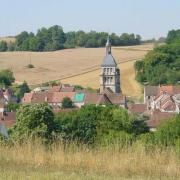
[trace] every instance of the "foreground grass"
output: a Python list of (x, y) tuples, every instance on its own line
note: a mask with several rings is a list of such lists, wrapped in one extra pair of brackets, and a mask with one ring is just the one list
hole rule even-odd
[(150, 151), (145, 151), (143, 146), (139, 145), (136, 145), (130, 148), (120, 149), (118, 147), (91, 149), (83, 147), (79, 147), (72, 145), (64, 150), (63, 145), (53, 145), (50, 151), (43, 146), (37, 143), (29, 143), (25, 145), (16, 145), (12, 147), (0, 146), (0, 179), (71, 179), (101, 179), (105, 180), (112, 179), (180, 179), (180, 164), (178, 156), (171, 150), (165, 150), (161, 151), (158, 149), (154, 149)]

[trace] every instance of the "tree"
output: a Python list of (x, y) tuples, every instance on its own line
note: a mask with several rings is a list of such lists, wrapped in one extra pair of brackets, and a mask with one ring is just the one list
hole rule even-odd
[(8, 47), (6, 41), (0, 41), (0, 52), (3, 52), (8, 50)]
[(87, 106), (83, 106), (80, 110), (71, 112), (69, 113), (60, 113), (56, 115), (56, 123), (57, 121), (60, 136), (67, 142), (70, 141), (75, 141), (88, 144), (92, 144), (95, 142), (97, 135), (97, 127), (98, 119), (101, 109), (101, 107), (97, 107), (93, 105), (89, 105)]
[(15, 79), (12, 71), (8, 69), (7, 69), (0, 71), (0, 86), (7, 87), (11, 86)]
[(30, 105), (24, 105), (19, 108), (17, 112), (16, 119), (16, 123), (12, 129), (11, 134), (11, 138), (13, 138), (15, 140), (21, 141), (26, 140), (29, 138), (42, 138), (42, 140), (47, 141), (51, 140), (53, 136), (53, 133), (55, 129), (54, 115), (51, 109), (51, 107), (46, 104), (32, 104)]
[(173, 30), (169, 31), (166, 39), (166, 42), (170, 44), (170, 43), (174, 43), (175, 42), (180, 41), (180, 29), (176, 30)]
[(158, 128), (156, 134), (155, 132), (155, 137), (157, 142), (162, 145), (168, 146), (172, 145), (176, 145), (177, 141), (180, 140), (180, 115), (175, 115), (175, 116), (171, 118), (165, 122), (161, 124)]
[(30, 89), (26, 81), (25, 80), (22, 84), (18, 85), (15, 85), (11, 88), (13, 88), (14, 94), (18, 99), (19, 102), (21, 99), (24, 95), (26, 93), (30, 92)]
[(8, 103), (6, 107), (8, 110), (9, 111), (15, 112), (20, 108), (20, 104), (11, 102), (9, 103)]
[[(179, 61), (180, 47), (180, 42), (179, 42), (174, 39), (171, 43), (159, 46), (158, 46), (148, 53), (142, 61), (137, 61), (135, 64), (136, 74), (136, 78), (139, 82), (144, 83), (148, 83), (149, 85), (168, 84), (177, 84), (180, 80), (180, 73), (179, 69), (180, 65)], [(176, 32), (172, 31), (169, 36), (170, 36), (169, 39), (173, 39), (171, 38), (174, 37), (178, 39), (176, 36)], [(168, 40), (169, 43), (172, 40)]]
[(68, 97), (64, 97), (62, 103), (62, 108), (72, 108), (73, 107), (73, 103), (71, 99)]

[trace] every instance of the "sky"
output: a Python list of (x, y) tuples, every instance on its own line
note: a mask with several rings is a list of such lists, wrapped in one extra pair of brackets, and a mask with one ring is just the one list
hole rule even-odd
[(103, 31), (111, 33), (114, 32), (119, 35), (124, 32), (131, 33), (140, 34), (143, 39), (160, 38), (158, 37), (166, 36), (169, 30), (180, 28), (180, 0), (0, 0), (0, 37), (17, 35), (19, 33), (25, 30), (29, 32), (37, 32), (38, 29), (42, 27), (49, 27), (53, 25), (58, 25), (62, 26), (65, 32), (72, 31), (83, 30), (87, 32), (91, 30)]

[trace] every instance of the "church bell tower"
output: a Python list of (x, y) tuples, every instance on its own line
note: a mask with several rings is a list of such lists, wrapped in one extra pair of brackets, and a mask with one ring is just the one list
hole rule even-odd
[(111, 49), (111, 45), (109, 36), (108, 35), (106, 46), (106, 54), (101, 65), (100, 83), (100, 92), (103, 92), (106, 88), (110, 88), (112, 92), (116, 93), (120, 93), (121, 92), (120, 81), (120, 71), (115, 60), (112, 55)]

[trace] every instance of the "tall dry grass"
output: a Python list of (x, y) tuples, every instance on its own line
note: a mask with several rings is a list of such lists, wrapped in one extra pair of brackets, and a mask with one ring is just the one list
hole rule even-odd
[(0, 179), (23, 179), (27, 178), (32, 179), (176, 179), (180, 178), (180, 164), (179, 159), (173, 150), (164, 150), (154, 149), (147, 152), (141, 144), (137, 144), (125, 149), (120, 149), (117, 147), (110, 146), (105, 148), (90, 149), (82, 146), (78, 147), (75, 145), (71, 145), (65, 149), (63, 145), (57, 144), (51, 146), (50, 150), (39, 143), (35, 142), (36, 143), (27, 143), (26, 145), (4, 146), (0, 146)]

